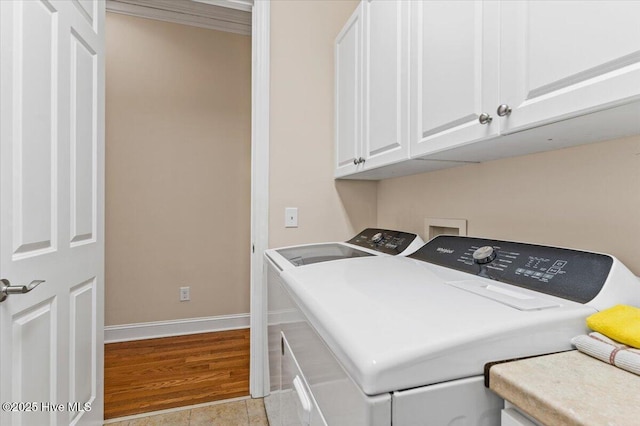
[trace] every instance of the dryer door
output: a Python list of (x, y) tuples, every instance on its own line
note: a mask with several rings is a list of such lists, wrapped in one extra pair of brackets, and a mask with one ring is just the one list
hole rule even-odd
[(300, 368), (283, 333), (282, 335), (283, 349), (282, 363), (281, 367), (282, 371), (281, 416), (283, 426), (328, 426), (321, 414)]

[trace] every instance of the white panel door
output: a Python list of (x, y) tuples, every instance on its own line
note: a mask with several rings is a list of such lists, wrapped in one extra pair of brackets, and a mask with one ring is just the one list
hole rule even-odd
[(561, 120), (605, 108), (640, 99), (640, 1), (634, 0), (612, 1), (522, 1), (502, 3), (501, 68), (501, 103), (508, 104), (512, 109), (511, 116), (501, 120), (504, 134)]
[(0, 425), (32, 425), (103, 424), (103, 346), (104, 204), (104, 2), (84, 0), (26, 0), (21, 1), (0, 1), (0, 201), (0, 276), (15, 285), (23, 285), (37, 279), (46, 281), (26, 294), (10, 294), (0, 305), (0, 401), (12, 403), (0, 412)]
[(361, 100), (362, 34), (362, 4), (360, 4), (349, 19), (335, 41), (335, 116), (334, 120), (335, 134), (335, 147), (336, 153), (335, 176), (340, 177), (354, 172), (361, 169), (362, 165), (358, 160), (361, 156)]
[[(412, 158), (496, 136), (499, 132), (499, 124), (494, 114), (498, 104), (499, 82), (499, 3), (495, 1), (439, 1), (411, 2), (411, 47), (411, 142), (410, 153)], [(484, 113), (489, 114), (494, 119), (483, 126), (479, 121), (479, 116)]]
[(409, 27), (408, 22), (409, 2), (390, 0), (365, 0), (363, 14), (364, 20), (363, 83), (363, 156), (365, 169), (393, 163), (408, 158), (408, 43)]

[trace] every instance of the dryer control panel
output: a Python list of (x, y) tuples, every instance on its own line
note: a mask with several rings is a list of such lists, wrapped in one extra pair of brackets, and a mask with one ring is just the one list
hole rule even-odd
[(409, 257), (491, 279), (581, 303), (589, 302), (599, 293), (606, 281), (613, 264), (613, 259), (606, 255), (575, 250), (531, 244), (467, 237), (442, 235), (433, 239)]
[(406, 250), (418, 236), (415, 234), (392, 230), (373, 228), (367, 228), (347, 242), (348, 243), (371, 249), (388, 254), (395, 255), (399, 254)]

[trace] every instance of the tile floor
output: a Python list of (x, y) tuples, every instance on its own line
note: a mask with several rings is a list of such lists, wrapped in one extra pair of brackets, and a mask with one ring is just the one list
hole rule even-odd
[(106, 426), (229, 426), (268, 426), (268, 423), (264, 406), (262, 399), (254, 399), (248, 398), (246, 399), (223, 403), (215, 403), (211, 405), (159, 414), (111, 423)]

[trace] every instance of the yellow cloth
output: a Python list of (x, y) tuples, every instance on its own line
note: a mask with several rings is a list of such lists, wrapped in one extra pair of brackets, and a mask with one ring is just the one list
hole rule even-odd
[(640, 309), (638, 308), (626, 305), (617, 305), (613, 307), (591, 315), (586, 320), (588, 327), (616, 341), (636, 348), (640, 348)]

